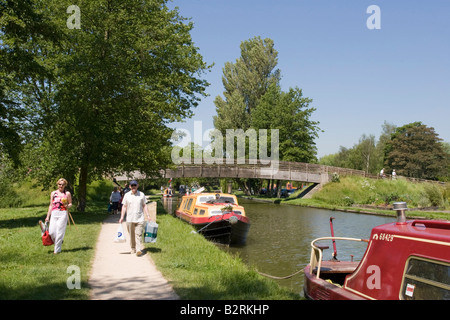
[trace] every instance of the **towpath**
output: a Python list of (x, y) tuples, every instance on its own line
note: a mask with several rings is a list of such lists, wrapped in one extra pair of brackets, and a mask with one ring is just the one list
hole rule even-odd
[(118, 223), (120, 215), (111, 215), (103, 222), (96, 246), (95, 256), (89, 280), (89, 284), (91, 288), (91, 300), (175, 300), (179, 298), (168, 282), (157, 269), (148, 253), (140, 257), (130, 253), (129, 236), (126, 243), (116, 243), (113, 241), (118, 227)]

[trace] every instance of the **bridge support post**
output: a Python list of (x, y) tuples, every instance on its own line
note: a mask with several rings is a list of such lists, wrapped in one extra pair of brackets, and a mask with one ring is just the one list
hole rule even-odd
[(230, 180), (228, 181), (227, 182), (227, 193), (231, 194), (232, 192), (232, 186), (233, 182)]
[(322, 185), (328, 182), (329, 182), (329, 175), (326, 171), (325, 173), (321, 173), (320, 180), (320, 184), (322, 184)]

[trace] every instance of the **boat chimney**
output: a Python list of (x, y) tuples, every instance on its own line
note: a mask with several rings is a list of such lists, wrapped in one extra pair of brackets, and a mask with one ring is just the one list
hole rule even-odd
[(393, 210), (396, 210), (397, 212), (397, 224), (402, 225), (402, 224), (406, 224), (406, 219), (405, 210), (407, 210), (407, 206), (406, 202), (395, 202), (393, 205)]

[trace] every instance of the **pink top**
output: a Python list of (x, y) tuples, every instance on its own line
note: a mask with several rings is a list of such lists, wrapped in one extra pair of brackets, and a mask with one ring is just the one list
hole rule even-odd
[(59, 192), (59, 190), (57, 190), (52, 193), (52, 210), (67, 211), (67, 207), (65, 206), (68, 204), (68, 200), (67, 195), (64, 191), (63, 193)]

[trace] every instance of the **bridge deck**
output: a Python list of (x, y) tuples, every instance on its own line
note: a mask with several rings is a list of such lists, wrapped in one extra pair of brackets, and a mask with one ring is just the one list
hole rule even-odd
[[(254, 163), (257, 161), (251, 161), (247, 160), (247, 163), (227, 163), (225, 158), (221, 164), (208, 164), (204, 163), (198, 164), (181, 164), (164, 170), (160, 170), (160, 176), (164, 178), (203, 177), (236, 178), (252, 178), (265, 179), (286, 180), (317, 183), (325, 183), (330, 180), (330, 176), (334, 173), (341, 175), (358, 175), (365, 176), (365, 172), (361, 170), (357, 170), (327, 166), (316, 164), (292, 162), (281, 161), (275, 162), (273, 161), (269, 164)], [(141, 174), (138, 170), (129, 174), (116, 177), (117, 182), (132, 179), (144, 179), (147, 175)]]

